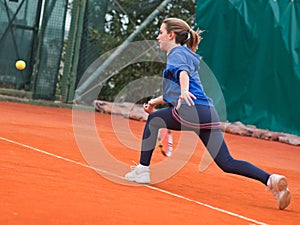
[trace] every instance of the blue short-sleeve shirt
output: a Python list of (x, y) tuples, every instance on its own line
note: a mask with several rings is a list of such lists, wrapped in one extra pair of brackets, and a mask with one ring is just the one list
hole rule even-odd
[[(181, 90), (179, 80), (179, 76), (181, 71), (185, 71), (188, 73), (190, 82), (189, 85), (189, 91), (198, 98), (192, 101), (196, 104), (200, 104), (209, 106), (213, 105), (212, 101), (205, 93), (199, 77), (198, 70), (200, 66), (200, 56), (189, 49), (185, 46), (177, 46), (170, 51), (167, 58), (167, 64), (163, 72), (163, 98), (166, 103), (176, 106), (179, 97), (181, 93)], [(182, 104), (186, 104), (184, 101)]]

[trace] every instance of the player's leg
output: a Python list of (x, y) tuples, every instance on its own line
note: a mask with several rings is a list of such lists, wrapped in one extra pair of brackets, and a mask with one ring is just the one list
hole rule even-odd
[(142, 142), (140, 160), (140, 164), (147, 166), (151, 165), (150, 164), (151, 158), (156, 145), (158, 134), (159, 129), (164, 128), (166, 128), (172, 130), (180, 130), (182, 125), (172, 118), (172, 108), (168, 107), (169, 108), (164, 108), (156, 111), (150, 114), (145, 125), (142, 140)]
[(151, 161), (152, 155), (156, 145), (158, 134), (159, 129), (163, 128), (167, 128), (173, 130), (180, 130), (181, 124), (172, 118), (172, 108), (166, 108), (160, 109), (154, 112), (149, 115), (145, 125), (142, 139), (142, 143), (140, 157), (140, 161), (138, 165), (130, 172), (125, 175), (125, 179), (136, 182), (141, 183), (150, 183), (150, 173), (149, 166)]
[(240, 175), (257, 180), (261, 182), (266, 185), (269, 178), (270, 174), (248, 162), (234, 159), (231, 155), (224, 140), (221, 130), (203, 130), (199, 132), (199, 136), (217, 165), (225, 172)]
[[(265, 184), (268, 188), (273, 194), (277, 202), (279, 209), (284, 209), (289, 205), (290, 201), (290, 193), (287, 187), (287, 180), (284, 176), (275, 174), (271, 175), (265, 171), (248, 162), (241, 160), (237, 160), (232, 157), (224, 140), (222, 132), (219, 128), (215, 130), (202, 130), (197, 132), (200, 138), (216, 163), (224, 172), (231, 173), (243, 176), (257, 180)], [(209, 113), (202, 112), (202, 115), (209, 117), (210, 114), (214, 118), (218, 118), (215, 111), (212, 107)]]

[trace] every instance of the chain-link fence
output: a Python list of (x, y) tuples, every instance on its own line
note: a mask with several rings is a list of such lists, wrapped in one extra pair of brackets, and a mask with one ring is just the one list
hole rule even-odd
[(48, 0), (50, 1), (45, 1), (43, 15), (43, 19), (41, 24), (41, 28), (39, 34), (39, 38), (40, 42), (36, 49), (37, 58), (36, 62), (36, 66), (37, 72), (34, 78), (34, 93), (33, 97), (40, 99), (54, 100), (56, 96), (57, 85), (59, 72), (61, 63), (61, 58), (64, 42), (65, 25), (67, 6), (67, 0)]
[[(36, 42), (38, 26), (40, 17), (41, 1), (31, 0), (33, 1), (13, 1), (1, 0), (0, 3), (0, 72), (0, 88), (30, 89), (30, 85), (32, 70), (33, 70), (34, 50)], [(15, 64), (18, 59), (24, 60), (27, 64), (26, 70), (18, 71), (15, 66)]]
[[(68, 42), (68, 46), (65, 63), (64, 75), (62, 79), (62, 91), (63, 101), (68, 102), (73, 102), (75, 91), (81, 78), (88, 67), (98, 58), (102, 55), (128, 41), (155, 40), (159, 30), (160, 24), (165, 17), (175, 17), (179, 16), (193, 25), (195, 20), (195, 2), (191, 0), (179, 1), (166, 1), (156, 0), (146, 1), (136, 0), (132, 1), (126, 0), (119, 1), (111, 0), (74, 0), (72, 4), (72, 19)], [(161, 75), (162, 67), (161, 63), (159, 64), (146, 62), (129, 66), (110, 79), (105, 82), (99, 97), (111, 101), (126, 84), (133, 80), (146, 76)], [(153, 17), (149, 16), (158, 9), (158, 11)], [(139, 28), (146, 23), (144, 29)], [(137, 35), (131, 37), (135, 31)]]
[[(0, 0), (0, 88), (17, 89), (21, 89), (26, 91), (33, 92), (33, 98), (54, 100), (56, 95), (56, 89), (58, 77), (58, 72), (60, 68), (60, 61), (63, 45), (65, 26), (65, 18), (68, 1), (64, 0)], [(23, 70), (17, 70), (15, 64), (18, 59), (25, 60), (27, 67)]]

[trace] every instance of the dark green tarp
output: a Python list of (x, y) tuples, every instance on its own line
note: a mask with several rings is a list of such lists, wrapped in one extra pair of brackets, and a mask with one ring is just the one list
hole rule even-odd
[(300, 104), (299, 100), (300, 94), (300, 1), (276, 0), (197, 0), (196, 22), (198, 28), (205, 31), (202, 36), (204, 38), (199, 47), (199, 52), (216, 77), (222, 89), (226, 103), (227, 117), (228, 121), (240, 121), (246, 124), (251, 124), (261, 128), (300, 135)]

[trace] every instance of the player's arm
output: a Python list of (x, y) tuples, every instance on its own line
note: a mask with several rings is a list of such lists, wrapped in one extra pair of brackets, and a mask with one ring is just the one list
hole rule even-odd
[(147, 104), (145, 102), (144, 107), (145, 112), (149, 113), (149, 114), (153, 112), (156, 105), (160, 104), (164, 104), (166, 102), (163, 100), (163, 96), (162, 95), (153, 99), (149, 100)]
[(160, 96), (155, 98), (148, 101), (148, 104), (151, 105), (155, 106), (159, 104), (163, 104), (166, 102), (163, 100), (163, 96), (162, 95)]
[(179, 77), (180, 86), (181, 90), (181, 95), (179, 96), (178, 103), (176, 109), (178, 110), (180, 107), (182, 102), (185, 100), (188, 106), (194, 105), (193, 99), (197, 99), (196, 98), (190, 91), (189, 93), (189, 76), (187, 72), (185, 71), (181, 71)]

